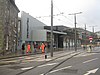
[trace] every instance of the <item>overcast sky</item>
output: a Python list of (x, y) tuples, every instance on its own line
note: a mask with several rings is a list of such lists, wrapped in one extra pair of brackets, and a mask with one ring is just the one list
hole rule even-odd
[[(82, 12), (81, 14), (77, 14), (77, 27), (84, 28), (85, 24), (87, 25), (87, 30), (92, 31), (92, 27), (94, 26), (94, 31), (97, 32), (95, 31), (100, 31), (100, 14), (99, 16), (100, 12), (100, 0), (53, 0), (54, 4), (54, 15), (55, 15), (59, 14), (63, 12), (64, 14), (62, 15), (54, 16), (54, 25), (62, 25), (70, 27), (74, 27), (74, 16), (72, 15), (68, 15), (74, 13)], [(50, 19), (49, 15), (50, 17), (51, 11), (51, 0), (15, 0), (16, 4), (18, 7), (20, 11), (24, 11), (30, 14), (31, 16), (36, 17), (40, 17), (42, 18), (37, 18), (37, 19), (50, 26)], [(48, 17), (44, 17), (44, 16), (48, 16)], [(20, 17), (20, 14), (19, 15)]]

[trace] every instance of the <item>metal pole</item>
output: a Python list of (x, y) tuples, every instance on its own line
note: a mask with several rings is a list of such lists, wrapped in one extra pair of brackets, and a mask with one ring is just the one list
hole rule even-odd
[(89, 26), (93, 28), (92, 29), (93, 35), (92, 35), (94, 39), (94, 31), (95, 33), (94, 28), (95, 27), (97, 26)]
[(94, 25), (92, 28), (93, 33), (94, 35)]
[(77, 42), (76, 31), (76, 14), (74, 14), (75, 24), (75, 51), (77, 51)]
[(87, 42), (86, 39), (87, 41), (86, 36), (86, 23), (85, 25), (85, 45), (87, 45)]
[(76, 14), (81, 14), (83, 12), (79, 12), (79, 13), (68, 14), (70, 15), (74, 15), (75, 24), (74, 22), (75, 26), (75, 51), (77, 51), (77, 39), (76, 28), (76, 23), (77, 25), (76, 20)]
[(53, 0), (51, 0), (51, 57), (53, 57)]

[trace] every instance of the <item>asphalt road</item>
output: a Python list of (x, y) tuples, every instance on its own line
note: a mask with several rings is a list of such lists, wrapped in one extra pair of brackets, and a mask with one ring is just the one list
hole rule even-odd
[[(86, 51), (78, 52), (78, 51), (74, 53), (68, 54), (56, 59), (52, 61), (50, 61), (48, 62), (49, 59), (46, 60), (48, 61), (42, 61), (38, 59), (37, 59), (38, 61), (27, 60), (27, 61), (25, 60), (21, 63), (5, 65), (4, 66), (0, 66), (0, 75), (100, 75), (100, 47), (97, 47), (93, 49), (91, 53), (87, 53)], [(28, 59), (33, 57), (34, 56), (28, 56), (30, 57), (26, 59)], [(26, 57), (21, 57), (24, 58)], [(66, 54), (66, 52), (64, 53)], [(36, 58), (32, 58), (34, 59)], [(29, 62), (30, 61), (32, 62)]]

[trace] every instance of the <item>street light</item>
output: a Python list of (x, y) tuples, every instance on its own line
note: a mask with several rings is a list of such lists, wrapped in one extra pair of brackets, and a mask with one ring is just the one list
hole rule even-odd
[(91, 27), (92, 27), (92, 31), (94, 34), (95, 30), (94, 32), (94, 27), (97, 27), (97, 25), (93, 26), (88, 26)]
[(92, 33), (93, 31), (92, 36), (94, 39), (95, 37), (95, 32), (94, 27), (98, 26), (96, 25), (94, 26), (90, 26), (88, 27), (92, 27)]
[(77, 42), (76, 31), (76, 23), (77, 25), (76, 20), (76, 16), (77, 14), (81, 14), (83, 12), (79, 12), (79, 13), (68, 14), (70, 15), (74, 15), (75, 24), (74, 22), (75, 26), (75, 51), (77, 51)]
[(53, 57), (53, 0), (51, 0), (51, 57)]

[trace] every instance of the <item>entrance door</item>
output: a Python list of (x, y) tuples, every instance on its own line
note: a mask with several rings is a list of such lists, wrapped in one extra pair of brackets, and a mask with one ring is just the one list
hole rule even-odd
[(58, 35), (58, 48), (63, 48), (63, 37), (60, 35)]

